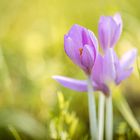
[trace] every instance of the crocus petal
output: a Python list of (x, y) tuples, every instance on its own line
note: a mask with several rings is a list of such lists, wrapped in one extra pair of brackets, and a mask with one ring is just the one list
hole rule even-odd
[(115, 63), (114, 54), (114, 50), (111, 48), (109, 48), (105, 53), (105, 55), (103, 57), (100, 55), (99, 54), (95, 62), (94, 66), (92, 70), (92, 76), (94, 81), (99, 84), (103, 83), (106, 84), (110, 81), (114, 81), (114, 80), (116, 76)]
[(98, 55), (93, 68), (92, 71), (91, 75), (92, 79), (96, 84), (96, 88), (94, 88), (98, 91), (102, 91), (105, 95), (108, 95), (110, 93), (109, 88), (106, 82), (105, 77), (106, 76), (105, 73), (104, 68), (105, 70), (104, 59), (99, 53)]
[(111, 43), (112, 39), (113, 34), (114, 35), (116, 28), (117, 30), (117, 25), (113, 19), (112, 17), (106, 17), (102, 16), (99, 21), (99, 29), (98, 27), (99, 33), (99, 41), (101, 46), (103, 50), (105, 50), (110, 47), (113, 47)]
[(104, 82), (103, 79), (103, 59), (101, 55), (99, 53), (98, 55), (95, 62), (94, 66), (92, 70), (92, 74), (91, 75), (94, 82), (98, 84), (96, 85), (99, 85)]
[(82, 34), (82, 42), (83, 46), (87, 44), (91, 45), (92, 47), (92, 40), (90, 38), (88, 30), (87, 30), (83, 28), (82, 32), (81, 36)]
[(60, 83), (62, 85), (67, 88), (71, 88), (70, 89), (82, 92), (86, 92), (87, 90), (87, 81), (85, 80), (78, 80), (66, 77), (62, 76), (53, 76), (53, 80), (54, 79)]
[(121, 83), (121, 81), (129, 77), (133, 70), (133, 68), (128, 68), (130, 69), (124, 71), (120, 71), (119, 70), (118, 75), (115, 82), (116, 82), (117, 85)]
[(90, 38), (92, 41), (92, 46), (94, 46), (96, 54), (97, 52), (98, 54), (98, 41), (95, 35), (92, 31), (88, 30)]
[(76, 47), (79, 48), (83, 46), (82, 41), (82, 32), (84, 27), (80, 26), (81, 25), (74, 24), (71, 28), (67, 35), (67, 36), (71, 37), (72, 41), (73, 39), (74, 44), (76, 44), (75, 48)]
[(119, 60), (116, 66), (116, 71), (117, 71), (116, 75), (116, 79), (115, 81), (117, 85), (121, 83), (120, 82), (128, 77), (129, 77), (132, 72), (133, 68), (131, 66), (134, 61), (136, 57), (137, 51), (136, 49), (133, 49), (125, 53), (120, 61)]
[(81, 65), (80, 55), (79, 54), (79, 49), (77, 52), (76, 48), (77, 49), (72, 39), (70, 39), (72, 38), (66, 35), (64, 37), (64, 49), (68, 57), (72, 58), (71, 59), (74, 63), (82, 68), (84, 67)]
[(129, 67), (133, 64), (137, 54), (137, 49), (133, 49), (125, 53), (122, 57), (120, 61), (120, 64), (122, 69), (126, 69), (131, 68)]
[(83, 49), (83, 52), (81, 56), (81, 62), (85, 67), (85, 71), (86, 69), (87, 73), (90, 73), (95, 61), (95, 57), (96, 55), (92, 48), (88, 45), (85, 45)]
[(110, 48), (109, 47), (105, 53), (105, 55), (103, 59), (103, 68), (104, 66), (103, 70), (104, 80), (106, 82), (110, 82), (111, 80), (111, 82), (115, 80), (116, 75), (115, 62), (116, 61), (114, 56), (115, 54), (114, 49)]
[(118, 40), (121, 34), (122, 30), (122, 23), (121, 16), (118, 14), (117, 13), (114, 17), (108, 16), (102, 16), (99, 21), (98, 33), (99, 35), (99, 41), (101, 46), (104, 51), (108, 48), (113, 47), (114, 47)]
[(111, 82), (115, 83), (116, 75), (116, 70), (115, 63), (117, 59), (116, 59), (117, 57), (113, 49), (112, 48), (108, 48), (105, 53), (104, 56), (101, 56), (99, 53), (98, 55), (95, 62), (94, 66), (92, 70), (92, 77), (93, 81), (97, 84), (97, 89), (95, 90), (99, 90), (101, 91), (106, 95), (110, 94), (109, 86)]
[(115, 28), (112, 34), (110, 45), (112, 47), (114, 47), (116, 43), (119, 39), (121, 34), (121, 25), (118, 25), (116, 28), (116, 30)]
[(64, 49), (67, 55), (76, 63), (77, 63), (77, 61), (75, 51), (75, 47), (73, 41), (70, 37), (65, 35), (64, 38)]
[(119, 13), (116, 13), (113, 17), (113, 18), (117, 24), (118, 25), (120, 26), (120, 34), (122, 32), (122, 28), (123, 24), (121, 16)]
[(95, 47), (97, 45), (96, 42), (94, 42), (96, 38), (95, 35), (94, 37), (92, 31), (89, 30), (79, 25), (75, 24), (71, 27), (71, 28), (68, 34), (66, 35), (70, 37), (71, 37), (71, 38), (76, 46), (75, 47), (79, 49), (79, 48), (83, 48), (84, 44), (85, 46), (86, 44), (92, 46), (90, 47), (94, 46), (95, 43)]
[(121, 15), (118, 13), (114, 15), (113, 18), (116, 24), (117, 24), (117, 28), (114, 30), (114, 34), (112, 36), (111, 42), (111, 46), (114, 46), (119, 39), (122, 32), (122, 28), (123, 24), (122, 22)]

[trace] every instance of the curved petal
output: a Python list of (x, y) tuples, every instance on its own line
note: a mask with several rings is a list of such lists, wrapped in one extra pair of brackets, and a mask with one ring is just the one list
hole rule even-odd
[(94, 66), (92, 70), (92, 77), (94, 81), (100, 85), (104, 83), (104, 84), (108, 85), (108, 82), (113, 82), (115, 79), (116, 75), (115, 62), (116, 60), (114, 56), (115, 54), (114, 50), (112, 48), (108, 48), (106, 52), (105, 53), (104, 57), (103, 57), (100, 55), (99, 54), (95, 62)]
[(122, 20), (120, 14), (119, 15), (118, 13), (113, 16), (114, 17), (108, 16), (102, 16), (99, 21), (99, 25), (98, 29), (99, 39), (100, 44), (104, 51), (108, 48), (113, 47), (114, 47), (118, 40), (121, 34), (122, 30)]
[(105, 50), (110, 47), (114, 47), (111, 45), (113, 45), (117, 42), (113, 42), (112, 39), (113, 41), (112, 36), (116, 35), (115, 34), (115, 32), (117, 28), (117, 25), (115, 21), (112, 17), (106, 16), (107, 17), (103, 16), (102, 16), (99, 21), (99, 25), (98, 29), (99, 39), (100, 44), (103, 50)]
[(83, 92), (87, 91), (87, 81), (85, 80), (78, 80), (66, 77), (62, 76), (53, 76), (53, 80), (54, 79), (60, 83), (62, 85), (67, 88), (71, 88), (70, 89), (78, 91)]
[(125, 53), (122, 57), (120, 61), (120, 65), (122, 69), (129, 69), (132, 64), (133, 64), (137, 54), (137, 49), (133, 49)]
[(118, 75), (115, 82), (116, 82), (117, 85), (121, 83), (121, 81), (127, 78), (128, 77), (129, 77), (133, 70), (133, 68), (129, 68), (128, 70), (123, 71), (119, 71)]
[(115, 81), (117, 85), (121, 83), (120, 82), (130, 76), (131, 72), (132, 74), (133, 67), (130, 66), (133, 64), (133, 63), (136, 57), (137, 51), (136, 49), (133, 49), (129, 51), (124, 54), (122, 58), (119, 62), (116, 68), (117, 69), (116, 80)]
[(115, 29), (113, 34), (112, 35), (111, 46), (114, 46), (115, 44), (119, 39), (122, 32), (122, 27), (123, 25), (121, 15), (118, 13), (116, 13), (113, 17), (114, 20), (117, 25), (117, 28)]
[(75, 48), (74, 44), (72, 40), (69, 36), (65, 35), (64, 38), (64, 49), (67, 55), (74, 61), (76, 60), (76, 58), (75, 53), (72, 52), (75, 52)]
[(94, 50), (88, 45), (85, 45), (83, 49), (83, 52), (81, 56), (81, 61), (82, 65), (84, 65), (87, 72), (88, 73), (90, 73), (95, 61), (96, 54)]
[(105, 83), (106, 82), (111, 82), (109, 81), (114, 82), (116, 75), (115, 62), (116, 60), (114, 56), (115, 56), (115, 54), (114, 49), (110, 48), (109, 47), (105, 53), (105, 55), (103, 59), (103, 64), (104, 70), (103, 68), (104, 78)]
[(94, 67), (93, 67), (91, 75), (92, 79), (96, 84), (97, 82), (97, 85), (99, 85), (104, 82), (103, 77), (103, 59), (101, 55), (99, 53), (98, 55), (95, 62)]
[(113, 31), (111, 40), (110, 44), (111, 48), (112, 46), (113, 48), (119, 39), (122, 31), (121, 32), (122, 28), (121, 30), (121, 25), (119, 25), (115, 28), (117, 29), (113, 29), (115, 30)]
[(95, 35), (92, 31), (88, 30), (89, 34), (90, 37), (92, 41), (92, 45), (95, 47), (95, 50), (98, 54), (98, 41)]
[(88, 45), (92, 46), (92, 41), (89, 35), (89, 33), (87, 29), (83, 28), (81, 35), (82, 35), (82, 42), (83, 46), (88, 44)]
[(121, 29), (120, 27), (120, 31), (122, 31), (123, 22), (122, 21), (121, 15), (118, 13), (116, 13), (113, 17), (113, 18), (117, 24), (118, 25), (120, 25)]
[(72, 41), (73, 39), (74, 44), (76, 44), (76, 47), (79, 48), (83, 46), (82, 41), (82, 32), (84, 27), (80, 26), (81, 25), (74, 24), (71, 28), (67, 35), (67, 36), (71, 37)]
[(70, 39), (72, 38), (66, 35), (64, 37), (64, 49), (66, 53), (71, 59), (73, 62), (81, 67), (80, 56), (78, 53), (78, 50), (77, 52), (76, 47), (72, 39)]

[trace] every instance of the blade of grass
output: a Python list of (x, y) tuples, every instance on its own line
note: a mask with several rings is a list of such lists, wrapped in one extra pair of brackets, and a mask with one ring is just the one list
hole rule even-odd
[(13, 126), (9, 125), (8, 127), (13, 136), (14, 136), (15, 140), (22, 140), (20, 136), (17, 131)]
[(140, 126), (133, 114), (133, 113), (128, 104), (126, 100), (123, 95), (122, 95), (120, 91), (117, 91), (117, 92), (114, 97), (113, 99), (115, 104), (120, 112), (124, 118), (128, 123), (133, 130), (134, 130), (136, 134), (140, 137)]
[(137, 65), (137, 69), (139, 74), (139, 79), (140, 77), (140, 72), (139, 61), (139, 57), (137, 57), (137, 62), (136, 60)]

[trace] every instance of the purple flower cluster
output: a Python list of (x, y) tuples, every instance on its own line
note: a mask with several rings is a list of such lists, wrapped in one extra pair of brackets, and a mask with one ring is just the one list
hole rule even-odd
[[(115, 14), (113, 17), (109, 16), (102, 16), (99, 21), (98, 32), (98, 38), (100, 46), (101, 47), (103, 51), (103, 55), (101, 55), (98, 51), (98, 42), (96, 37), (93, 32), (83, 27), (76, 24), (72, 26), (69, 32), (64, 37), (64, 47), (65, 51), (69, 58), (85, 72), (87, 76), (88, 76), (92, 79), (92, 83), (94, 90), (98, 90), (103, 92), (106, 96), (110, 94), (109, 84), (112, 83), (117, 85), (121, 83), (121, 81), (127, 78), (131, 74), (133, 69), (132, 65), (136, 57), (137, 51), (136, 49), (133, 49), (127, 52), (123, 55), (121, 59), (120, 60), (115, 52), (114, 47), (119, 39), (120, 36), (122, 31), (122, 20), (120, 14)], [(62, 76), (54, 76), (52, 77), (65, 87), (78, 91), (87, 91), (87, 81), (85, 80), (78, 80)]]

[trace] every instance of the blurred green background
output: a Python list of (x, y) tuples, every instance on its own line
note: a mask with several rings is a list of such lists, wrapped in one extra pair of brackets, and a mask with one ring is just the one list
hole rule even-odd
[[(123, 33), (116, 47), (117, 52), (120, 56), (126, 51), (134, 47), (140, 49), (140, 0), (85, 0), (33, 0), (0, 0), (0, 140), (32, 140), (37, 139), (49, 140), (53, 139), (72, 140), (89, 140), (89, 126), (88, 115), (87, 98), (86, 93), (80, 93), (64, 88), (51, 78), (54, 75), (63, 75), (76, 78), (83, 79), (85, 78), (84, 73), (75, 65), (69, 59), (66, 55), (63, 48), (63, 37), (65, 33), (67, 33), (71, 26), (76, 23), (84, 26), (92, 30), (98, 36), (98, 21), (101, 15), (114, 15), (117, 11), (121, 13), (123, 21)], [(119, 91), (126, 99), (130, 107), (127, 111), (131, 108), (137, 121), (140, 122), (140, 93), (139, 62), (139, 56), (135, 65), (133, 74), (119, 86)], [(128, 117), (120, 111), (119, 97), (116, 93), (114, 104), (114, 139), (119, 140), (140, 139), (135, 131), (135, 127), (139, 131), (137, 124), (133, 127), (133, 117)]]

